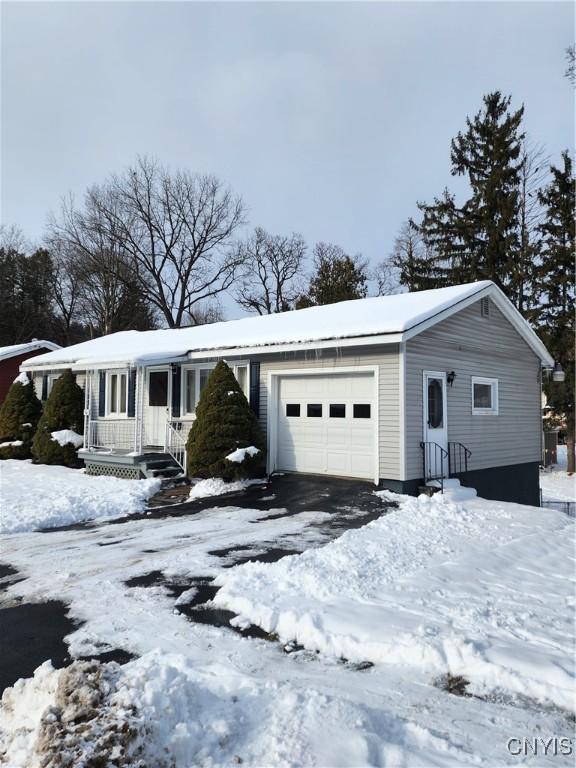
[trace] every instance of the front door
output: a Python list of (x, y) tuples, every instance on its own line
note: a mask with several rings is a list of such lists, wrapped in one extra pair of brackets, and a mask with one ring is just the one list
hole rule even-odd
[(168, 368), (148, 368), (146, 375), (146, 386), (144, 410), (144, 423), (145, 427), (144, 446), (164, 448), (165, 443), (166, 425), (169, 415), (170, 376)]
[(423, 424), (425, 473), (426, 479), (448, 477), (448, 460), (447, 456), (448, 446), (446, 388), (446, 372), (424, 372), (423, 407), (424, 426)]

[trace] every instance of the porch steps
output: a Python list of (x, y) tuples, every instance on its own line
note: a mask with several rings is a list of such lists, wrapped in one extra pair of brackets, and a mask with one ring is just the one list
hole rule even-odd
[[(462, 486), (459, 480), (454, 478), (448, 478), (443, 481), (444, 490), (443, 497), (451, 501), (463, 501), (472, 499), (477, 496), (477, 490), (471, 487)], [(441, 484), (439, 480), (432, 480), (418, 490), (431, 496), (441, 490)]]
[(174, 480), (185, 478), (182, 469), (170, 456), (166, 458), (156, 458), (144, 460), (140, 463), (141, 470), (143, 475), (148, 478), (156, 478)]

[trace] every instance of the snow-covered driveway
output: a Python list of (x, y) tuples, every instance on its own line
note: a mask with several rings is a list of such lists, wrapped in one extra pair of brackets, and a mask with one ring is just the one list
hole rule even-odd
[[(402, 508), (338, 540), (328, 512), (304, 506), (287, 516), (271, 497), (266, 508), (210, 507), (190, 516), (141, 518), (76, 530), (8, 535), (2, 559), (26, 578), (5, 590), (5, 604), (54, 598), (69, 603), (71, 618), (84, 622), (67, 639), (74, 656), (118, 648), (141, 656), (122, 667), (104, 666), (107, 684), (97, 726), (126, 721), (135, 732), (134, 757), (156, 767), (204, 765), (295, 766), (443, 766), (519, 764), (506, 745), (510, 737), (572, 736), (573, 725), (559, 699), (547, 701), (532, 683), (523, 696), (510, 687), (473, 689), (487, 698), (454, 696), (437, 684), (441, 674), (454, 671), (473, 679), (476, 668), (465, 663), (474, 657), (459, 652), (459, 668), (447, 651), (443, 658), (429, 655), (436, 645), (450, 651), (450, 639), (474, 628), (473, 647), (487, 654), (507, 651), (497, 644), (508, 630), (516, 636), (519, 680), (534, 681), (535, 670), (556, 670), (551, 686), (566, 688), (571, 648), (571, 607), (566, 582), (572, 575), (562, 547), (553, 567), (533, 569), (539, 541), (571, 543), (572, 521), (556, 512), (478, 501), (451, 509), (448, 515)], [(6, 696), (0, 722), (0, 740), (12, 765), (35, 768), (33, 750), (43, 708), (57, 700), (57, 686), (62, 674), (44, 666), (35, 680), (23, 683)], [(224, 584), (215, 601), (226, 607), (243, 598), (236, 611), (264, 627), (265, 621), (286, 639), (297, 637), (304, 648), (289, 647), (275, 639), (252, 639), (226, 628), (190, 620), (181, 601), (194, 600), (199, 577)], [(269, 564), (228, 567), (235, 561), (268, 549), (308, 552)], [(511, 579), (526, 573), (526, 589), (518, 589), (513, 600), (504, 599)], [(362, 671), (338, 657), (341, 653), (354, 660), (374, 660), (375, 665)], [(537, 765), (571, 764), (571, 757), (543, 757)], [(394, 520), (412, 517), (402, 537), (396, 534)], [(362, 547), (347, 546), (346, 539), (366, 532)], [(548, 618), (535, 605), (547, 600), (552, 603)], [(138, 582), (149, 573), (161, 573), (161, 579)], [(494, 555), (484, 571), (479, 565), (494, 548)], [(370, 649), (388, 648), (388, 660)], [(76, 745), (82, 750), (97, 748), (83, 740)], [(378, 641), (367, 648), (362, 643), (370, 636)], [(335, 637), (348, 638), (344, 646), (333, 642)], [(179, 584), (179, 599), (170, 588)], [(514, 560), (503, 558), (507, 548)]]

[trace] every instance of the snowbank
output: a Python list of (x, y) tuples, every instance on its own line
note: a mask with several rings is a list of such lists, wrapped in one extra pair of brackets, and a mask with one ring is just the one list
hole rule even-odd
[(83, 436), (70, 429), (56, 431), (51, 433), (51, 439), (59, 443), (59, 445), (64, 446), (70, 443), (77, 448), (83, 447), (84, 440)]
[(250, 446), (245, 448), (239, 448), (229, 454), (225, 458), (229, 461), (235, 463), (242, 463), (246, 459), (246, 455), (252, 457), (258, 454), (260, 450), (254, 446)]
[(28, 461), (7, 460), (0, 462), (0, 532), (13, 533), (61, 526), (96, 518), (121, 516), (140, 512), (144, 509), (146, 500), (160, 488), (162, 482), (156, 479), (135, 481), (108, 477), (95, 477), (86, 475), (83, 471), (58, 466), (34, 465)]
[(574, 613), (573, 520), (555, 511), (477, 499), (455, 504), (439, 496), (415, 498), (382, 493), (401, 502), (399, 509), (320, 548), (285, 558), (273, 564), (247, 563), (217, 577), (222, 586), (213, 602), (238, 614), (240, 623), (248, 621), (278, 635), (282, 641), (295, 641), (308, 649), (352, 660), (409, 667), (430, 679), (444, 673), (464, 676), (477, 694), (501, 690), (567, 708), (574, 707), (574, 675), (572, 645)]
[(65, 670), (53, 670), (49, 662), (38, 669), (32, 679), (21, 681), (5, 692), (0, 720), (0, 741), (4, 746), (4, 757), (12, 768), (39, 768), (43, 765), (108, 765), (112, 755), (128, 768), (146, 765), (156, 768), (189, 768), (193, 766), (291, 766), (430, 765), (430, 755), (442, 755), (441, 766), (461, 766), (462, 758), (441, 733), (437, 735), (389, 712), (349, 701), (345, 695), (321, 693), (314, 689), (300, 689), (291, 681), (266, 680), (243, 674), (219, 662), (200, 667), (182, 655), (154, 651), (124, 666), (77, 663)]

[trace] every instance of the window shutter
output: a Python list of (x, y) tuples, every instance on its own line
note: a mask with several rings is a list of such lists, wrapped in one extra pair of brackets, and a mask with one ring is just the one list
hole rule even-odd
[(41, 401), (44, 402), (47, 400), (48, 392), (48, 375), (44, 374), (42, 377)]
[(172, 417), (180, 417), (181, 386), (181, 367), (177, 365), (171, 365), (172, 387)]
[(99, 371), (99, 386), (98, 409), (98, 417), (105, 417), (105, 402), (106, 380), (106, 371)]
[(129, 417), (135, 417), (135, 408), (136, 386), (136, 369), (130, 369), (128, 376), (128, 392), (127, 415)]
[(260, 416), (260, 362), (250, 362), (250, 405), (256, 416)]

